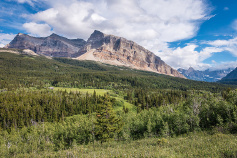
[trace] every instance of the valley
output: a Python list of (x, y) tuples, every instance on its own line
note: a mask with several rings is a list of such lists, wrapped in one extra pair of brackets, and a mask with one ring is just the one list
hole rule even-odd
[[(64, 58), (49, 58), (23, 53), (0, 52), (0, 77), (0, 117), (1, 121), (0, 130), (0, 157), (7, 157), (133, 157), (171, 157), (212, 157), (235, 156), (237, 147), (236, 134), (237, 124), (236, 109), (237, 95), (236, 86), (217, 83), (201, 82), (145, 71), (119, 66), (110, 65), (93, 61), (81, 61)], [(103, 128), (109, 126), (111, 128)]]

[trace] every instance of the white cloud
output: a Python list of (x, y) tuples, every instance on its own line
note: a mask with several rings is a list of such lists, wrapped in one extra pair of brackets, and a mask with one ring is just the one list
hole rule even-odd
[(237, 19), (233, 21), (235, 22), (232, 23), (232, 28), (236, 31), (237, 31)]
[(29, 22), (31, 23), (25, 23), (23, 26), (26, 30), (28, 32), (32, 35), (37, 36), (47, 36), (51, 34), (52, 34), (51, 27), (47, 24), (38, 24), (34, 22)]
[(222, 70), (230, 68), (236, 68), (237, 66), (237, 60), (235, 61), (230, 61), (226, 62), (216, 63), (209, 69), (211, 70)]
[(190, 44), (182, 48), (179, 47), (175, 49), (167, 49), (163, 51), (156, 54), (161, 57), (168, 64), (172, 66), (177, 69), (179, 68), (183, 68), (188, 69), (189, 67), (193, 67), (193, 68), (198, 70), (213, 69), (222, 69), (233, 68), (237, 66), (237, 62), (236, 61), (224, 62), (219, 63), (215, 61), (212, 61), (212, 63), (208, 64), (203, 63), (203, 61), (209, 58), (215, 53), (226, 51), (230, 52), (233, 56), (237, 57), (237, 37), (234, 38), (226, 40), (223, 40), (205, 41), (200, 44), (205, 44), (209, 46), (205, 47), (200, 51), (196, 51), (196, 48), (199, 46), (195, 44)]
[(56, 33), (64, 35), (68, 37), (87, 39), (95, 29), (110, 34), (118, 35), (137, 42), (138, 43), (151, 50), (160, 50), (159, 45), (164, 45), (164, 43), (190, 38), (195, 36), (201, 22), (210, 18), (209, 14), (210, 8), (205, 4), (203, 0), (128, 0), (119, 0), (121, 1), (113, 0), (75, 0), (61, 1), (63, 0), (55, 1), (51, 0), (47, 2), (52, 8), (39, 12), (29, 17), (34, 23), (42, 22), (51, 26)]
[(223, 49), (212, 47), (207, 47), (203, 49), (203, 50), (199, 52), (195, 50), (195, 49), (199, 46), (194, 44), (190, 44), (182, 48), (179, 47), (175, 49), (168, 49), (165, 51), (157, 53), (157, 55), (161, 57), (167, 64), (171, 65), (175, 68), (177, 69), (180, 68), (189, 69), (187, 68), (192, 67), (195, 69), (200, 70), (204, 70), (210, 67), (212, 65), (203, 63), (204, 60), (207, 59), (217, 52), (222, 52), (223, 50)]
[(227, 11), (229, 10), (229, 7), (224, 7), (224, 10)]
[(15, 34), (10, 34), (0, 33), (0, 47), (4, 47), (6, 44), (10, 43), (11, 39), (12, 41), (15, 36)]
[(228, 51), (233, 55), (236, 57), (237, 57), (237, 37), (227, 40), (218, 40), (205, 42), (205, 43), (220, 49), (223, 49), (223, 51)]
[(13, 0), (16, 1), (19, 3), (27, 3), (32, 6), (34, 6), (34, 2), (38, 1), (36, 0)]

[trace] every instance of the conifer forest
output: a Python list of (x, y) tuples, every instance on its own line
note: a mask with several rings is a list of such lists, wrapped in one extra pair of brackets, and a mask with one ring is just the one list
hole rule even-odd
[(55, 58), (49, 59), (45, 57), (1, 52), (0, 57), (0, 157), (221, 157), (232, 158), (237, 157), (237, 90), (235, 85), (216, 83), (203, 82), (173, 77), (156, 73), (138, 70), (125, 67), (114, 66), (92, 61), (82, 61), (63, 58)]

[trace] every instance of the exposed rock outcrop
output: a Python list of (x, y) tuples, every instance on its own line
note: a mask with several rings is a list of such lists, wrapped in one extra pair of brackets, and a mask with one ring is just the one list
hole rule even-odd
[(128, 66), (132, 68), (159, 73), (177, 77), (186, 78), (176, 70), (172, 68), (154, 54), (141, 46), (132, 41), (130, 41), (124, 38), (111, 35), (107, 35), (99, 31), (95, 31), (90, 37), (85, 45), (79, 52), (80, 56), (76, 59), (83, 60), (93, 60), (114, 65), (119, 65)]
[(78, 56), (77, 54), (80, 48), (82, 48), (86, 42), (87, 41), (85, 41), (81, 39), (69, 39), (53, 34), (47, 37), (39, 37), (41, 38), (34, 37), (20, 33), (5, 47), (10, 48), (25, 49), (29, 49), (35, 52), (35, 53), (47, 56), (58, 57), (74, 57)]
[(34, 56), (40, 56), (33, 51), (28, 49), (25, 49), (21, 50), (23, 49), (18, 49), (4, 48), (0, 48), (0, 52), (6, 52), (16, 54), (24, 54)]

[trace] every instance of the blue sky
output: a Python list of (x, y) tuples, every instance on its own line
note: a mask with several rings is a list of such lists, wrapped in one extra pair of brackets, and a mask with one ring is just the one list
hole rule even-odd
[(175, 68), (186, 68), (192, 67), (199, 70), (212, 69), (223, 69), (237, 66), (237, 0), (119, 0), (57, 0), (0, 0), (0, 47), (8, 44), (14, 37), (19, 32), (35, 36), (49, 36), (52, 32), (70, 38), (82, 38), (86, 40), (95, 29), (100, 30), (105, 33), (124, 37), (134, 41), (153, 52), (168, 64)]

